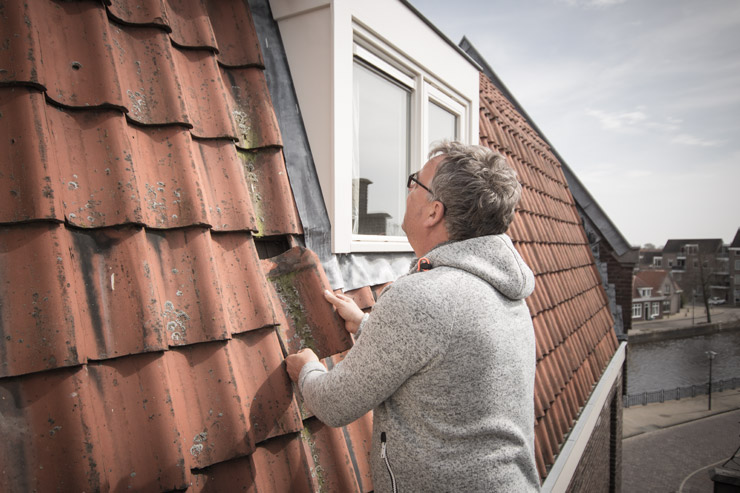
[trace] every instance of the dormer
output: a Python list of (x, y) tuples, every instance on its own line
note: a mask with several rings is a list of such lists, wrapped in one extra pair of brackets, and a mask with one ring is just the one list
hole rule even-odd
[(270, 0), (272, 12), (278, 23), (332, 229), (332, 252), (339, 253), (382, 251), (410, 252), (411, 248), (400, 226), (405, 209), (406, 179), (409, 174), (419, 170), (426, 160), (431, 143), (441, 139), (459, 140), (466, 143), (478, 143), (479, 107), (479, 69), (467, 56), (407, 4), (397, 0)]

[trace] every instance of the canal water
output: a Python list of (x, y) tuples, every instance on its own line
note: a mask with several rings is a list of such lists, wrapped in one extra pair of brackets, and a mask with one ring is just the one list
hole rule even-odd
[(712, 381), (740, 377), (740, 330), (704, 336), (628, 345), (627, 370), (627, 393), (631, 394), (694, 385), (707, 384), (709, 375), (709, 362), (706, 352), (713, 351), (717, 353), (712, 363)]

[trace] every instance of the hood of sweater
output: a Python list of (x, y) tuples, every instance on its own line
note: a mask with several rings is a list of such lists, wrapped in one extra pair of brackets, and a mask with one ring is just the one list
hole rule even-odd
[(509, 237), (505, 234), (500, 234), (473, 238), (465, 240), (448, 242), (438, 245), (425, 255), (434, 268), (442, 266), (447, 266), (468, 272), (487, 282), (508, 298), (514, 300), (524, 299), (533, 292), (535, 283), (533, 273), (515, 249)]

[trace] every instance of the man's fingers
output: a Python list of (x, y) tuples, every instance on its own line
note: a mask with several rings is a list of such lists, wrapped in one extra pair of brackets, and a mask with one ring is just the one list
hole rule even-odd
[(353, 299), (346, 295), (342, 293), (338, 293), (338, 294), (334, 295), (341, 300), (347, 302), (352, 302), (353, 300)]
[(339, 294), (335, 294), (328, 290), (325, 290), (324, 293), (325, 299), (330, 303), (337, 309), (340, 309), (342, 306), (352, 302), (352, 299), (340, 293)]
[(336, 304), (342, 301), (339, 297), (329, 290), (325, 290), (324, 292), (324, 296), (327, 301), (336, 306)]

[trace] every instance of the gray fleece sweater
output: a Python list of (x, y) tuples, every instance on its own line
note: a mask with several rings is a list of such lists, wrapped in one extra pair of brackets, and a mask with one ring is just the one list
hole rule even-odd
[(374, 410), (371, 465), (375, 492), (393, 491), (394, 484), (400, 492), (445, 491), (498, 491), (515, 492), (538, 491), (539, 482), (534, 459), (534, 405), (535, 346), (532, 322), (524, 299), (534, 290), (534, 277), (505, 234), (442, 244), (426, 254), (434, 268), (425, 272), (410, 271), (385, 290), (362, 327), (362, 334), (342, 362), (329, 371), (317, 361), (303, 366), (298, 383), (306, 404), (323, 423), (336, 427), (345, 425)]

